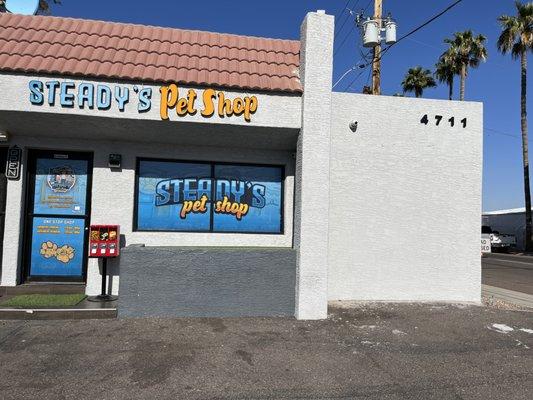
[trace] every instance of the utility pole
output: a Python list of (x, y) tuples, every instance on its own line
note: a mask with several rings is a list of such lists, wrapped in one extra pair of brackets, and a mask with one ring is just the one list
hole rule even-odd
[[(373, 50), (372, 75), (372, 95), (381, 95), (381, 43), (379, 43)], [(375, 0), (375, 5), (374, 18), (379, 24), (379, 29), (383, 29), (382, 18), (382, 0)]]

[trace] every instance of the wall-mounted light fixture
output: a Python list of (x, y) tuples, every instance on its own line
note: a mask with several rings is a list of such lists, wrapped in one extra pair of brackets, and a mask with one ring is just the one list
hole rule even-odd
[(117, 169), (121, 168), (121, 155), (119, 154), (109, 154), (108, 166), (111, 168), (113, 168)]

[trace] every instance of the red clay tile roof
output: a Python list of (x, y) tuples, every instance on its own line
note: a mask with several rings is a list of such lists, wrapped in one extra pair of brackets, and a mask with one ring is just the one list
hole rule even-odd
[(0, 71), (11, 71), (27, 73), (65, 75), (152, 82), (172, 82), (203, 86), (213, 86), (267, 91), (300, 93), (302, 89), (298, 75), (300, 45), (299, 41), (272, 39), (128, 24), (44, 16), (28, 16), (0, 13)]

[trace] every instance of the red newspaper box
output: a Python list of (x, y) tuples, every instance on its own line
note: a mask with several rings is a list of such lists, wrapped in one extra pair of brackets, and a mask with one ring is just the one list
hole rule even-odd
[(90, 225), (89, 246), (89, 258), (106, 258), (119, 256), (120, 248), (119, 244), (120, 234), (118, 225)]

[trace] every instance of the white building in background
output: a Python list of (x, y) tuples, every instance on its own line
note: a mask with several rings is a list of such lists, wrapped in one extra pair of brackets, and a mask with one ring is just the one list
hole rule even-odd
[(482, 225), (490, 226), (492, 229), (501, 233), (516, 235), (517, 250), (525, 250), (525, 209), (523, 206), (522, 208), (508, 209), (485, 212), (482, 215)]
[[(0, 203), (6, 207), (0, 226), (5, 226), (2, 244), (1, 287), (58, 283), (84, 285), (87, 294), (98, 294), (101, 274), (97, 260), (87, 258), (87, 229), (90, 224), (119, 224), (123, 243), (122, 256), (111, 263), (110, 287), (122, 299), (119, 308), (131, 315), (293, 315), (302, 319), (326, 318), (329, 300), (445, 301), (480, 302), (481, 277), (479, 250), (482, 161), (482, 104), (332, 92), (334, 17), (319, 12), (306, 15), (299, 40), (280, 40), (43, 16), (0, 15), (0, 131), (6, 133), (0, 156), (16, 158), (0, 186)], [(456, 238), (454, 250), (442, 246), (443, 238)]]

